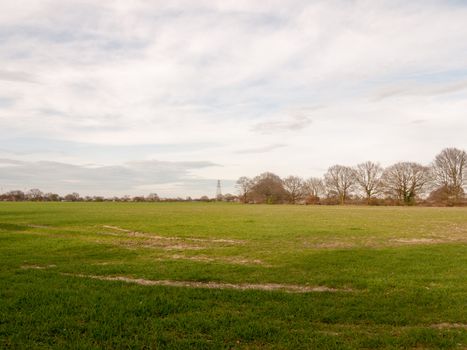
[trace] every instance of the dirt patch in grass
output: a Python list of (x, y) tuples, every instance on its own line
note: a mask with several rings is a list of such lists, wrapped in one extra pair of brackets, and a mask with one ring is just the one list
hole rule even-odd
[(226, 239), (211, 239), (188, 237), (169, 237), (157, 235), (151, 233), (147, 233), (130, 230), (121, 228), (117, 226), (108, 225), (104, 225), (101, 227), (119, 232), (125, 233), (129, 236), (135, 237), (148, 238), (160, 239), (180, 241), (204, 242), (209, 243), (214, 243), (235, 244), (242, 244), (246, 242), (244, 240)]
[(242, 240), (226, 239), (212, 239), (192, 238), (177, 238), (180, 239), (185, 239), (190, 241), (199, 242), (217, 243), (236, 244), (243, 244), (246, 242)]
[(347, 289), (340, 289), (323, 286), (312, 286), (294, 285), (270, 283), (262, 284), (252, 284), (246, 283), (242, 284), (238, 284), (215, 282), (180, 281), (170, 280), (151, 280), (121, 276), (102, 276), (78, 274), (62, 273), (62, 275), (69, 276), (107, 281), (117, 281), (147, 286), (162, 286), (179, 287), (192, 288), (215, 289), (249, 290), (274, 291), (281, 291), (291, 293), (327, 292), (350, 292), (353, 290)]
[(254, 265), (269, 266), (262, 261), (258, 259), (251, 259), (240, 257), (213, 257), (204, 255), (188, 256), (178, 254), (174, 254), (166, 257), (160, 258), (160, 260), (186, 260), (204, 262), (215, 262), (240, 265)]
[(179, 238), (175, 237), (166, 237), (153, 234), (134, 231), (124, 229), (112, 226), (109, 226), (105, 225), (102, 227), (113, 230), (118, 232), (102, 232), (99, 234), (108, 235), (119, 237), (128, 237), (145, 238), (159, 240), (180, 240)]
[(34, 228), (46, 229), (50, 229), (50, 226), (43, 225), (33, 224), (28, 224), (27, 227)]
[[(181, 251), (186, 250), (201, 250), (217, 244), (225, 245), (242, 244), (246, 242), (244, 241), (227, 239), (209, 239), (186, 237), (167, 237), (149, 233), (135, 231), (109, 225), (103, 225), (102, 227), (113, 232), (102, 232), (101, 235), (110, 235), (119, 238), (111, 243), (131, 249), (144, 248), (157, 248), (167, 250), (177, 250)], [(207, 259), (203, 259), (204, 261), (208, 261)]]
[(162, 239), (157, 238), (155, 239), (146, 239), (140, 240), (122, 239), (113, 243), (130, 249), (147, 248), (157, 248), (167, 250), (200, 250), (206, 248), (202, 246), (190, 244), (191, 243), (177, 242), (173, 242)]
[(216, 259), (208, 256), (203, 255), (195, 256), (187, 256), (175, 254), (173, 255), (162, 258), (157, 259), (160, 260), (186, 260), (202, 262), (212, 262), (216, 261)]
[(303, 243), (306, 248), (319, 249), (351, 249), (360, 247), (367, 248), (373, 248), (398, 247), (406, 245), (430, 245), (467, 242), (467, 236), (461, 237), (456, 235), (448, 237), (449, 236), (425, 237), (403, 238), (387, 238), (386, 240), (376, 237), (369, 237), (363, 240), (349, 241), (348, 237), (341, 239), (343, 240), (317, 241), (306, 241)]
[(231, 257), (229, 258), (225, 258), (224, 261), (234, 264), (247, 265), (254, 265), (271, 266), (269, 265), (264, 263), (262, 260), (258, 259), (251, 259), (239, 257)]
[(96, 266), (100, 266), (117, 265), (121, 265), (122, 263), (123, 262), (118, 262), (114, 261), (112, 262), (100, 262), (92, 263), (91, 265)]
[(331, 241), (329, 242), (322, 242), (318, 243), (308, 244), (309, 247), (316, 249), (347, 249), (354, 248), (358, 245), (357, 244), (349, 242)]
[(434, 244), (445, 243), (446, 241), (440, 239), (428, 238), (400, 238), (396, 239), (392, 239), (391, 242), (399, 243), (404, 244)]
[(116, 226), (106, 225), (101, 226), (104, 228), (111, 229), (116, 231), (125, 232), (131, 232), (131, 230), (124, 229)]
[(36, 265), (32, 265), (26, 264), (28, 265), (23, 265), (19, 268), (24, 269), (34, 269), (41, 270), (45, 269), (52, 268), (56, 267), (56, 265), (50, 265), (44, 266)]
[(467, 243), (467, 236), (460, 236), (454, 235), (452, 236), (445, 236), (431, 237), (409, 238), (402, 238), (392, 239), (390, 243), (397, 245), (397, 246), (402, 245), (430, 245), (437, 244), (460, 243)]

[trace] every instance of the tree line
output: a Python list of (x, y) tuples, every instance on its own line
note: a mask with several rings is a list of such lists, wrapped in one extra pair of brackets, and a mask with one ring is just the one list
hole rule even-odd
[(314, 177), (306, 179), (296, 176), (290, 176), (282, 178), (271, 172), (265, 172), (253, 178), (241, 177), (237, 180), (236, 184), (239, 191), (239, 200), (244, 203), (259, 203), (345, 204), (392, 205), (413, 205), (417, 204), (438, 205), (466, 205), (465, 189), (467, 184), (467, 155), (465, 151), (455, 148), (444, 148), (435, 158), (431, 164), (425, 165), (414, 162), (399, 162), (384, 169), (378, 162), (368, 161), (354, 166), (336, 165), (330, 166), (322, 178)]
[(467, 155), (465, 151), (455, 148), (444, 148), (428, 166), (413, 162), (400, 162), (384, 168), (377, 162), (368, 161), (354, 166), (336, 165), (330, 166), (323, 177), (312, 177), (305, 179), (298, 176), (290, 176), (282, 178), (272, 172), (265, 172), (253, 178), (241, 177), (236, 182), (238, 195), (226, 194), (215, 198), (204, 196), (197, 198), (186, 197), (162, 198), (154, 193), (144, 196), (105, 197), (101, 196), (81, 196), (75, 192), (62, 196), (55, 193), (45, 193), (38, 189), (32, 189), (26, 192), (15, 190), (0, 194), (0, 201), (34, 201), (101, 202), (105, 201), (122, 202), (189, 202), (193, 201), (208, 202), (216, 201), (275, 204), (279, 203), (302, 204), (356, 204), (379, 205), (467, 205), (466, 193), (467, 179)]
[[(220, 199), (214, 198), (210, 198), (205, 195), (198, 198), (193, 198), (189, 196), (184, 198), (180, 197), (159, 197), (155, 192), (148, 195), (130, 196), (129, 195), (108, 197), (100, 196), (82, 196), (76, 192), (64, 195), (63, 196), (56, 193), (44, 192), (39, 189), (31, 189), (27, 191), (15, 190), (0, 194), (0, 201), (21, 201), (44, 202), (208, 202), (217, 201)], [(228, 202), (233, 202), (238, 201), (238, 197), (231, 194), (225, 194), (220, 200)]]

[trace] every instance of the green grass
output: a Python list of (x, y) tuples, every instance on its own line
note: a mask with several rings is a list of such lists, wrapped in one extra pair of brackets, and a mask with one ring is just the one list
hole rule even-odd
[[(467, 348), (467, 208), (451, 208), (273, 206), (212, 203), (0, 203), (0, 348), (112, 349), (117, 348), (219, 349), (240, 348), (306, 349), (401, 348)], [(120, 276), (153, 280), (169, 280), (260, 284), (273, 283), (328, 287), (352, 291), (316, 292), (297, 294), (281, 291), (209, 289), (141, 285), (117, 281), (109, 281), (73, 276), (77, 275)], [(136, 235), (103, 226), (104, 224), (140, 233)]]

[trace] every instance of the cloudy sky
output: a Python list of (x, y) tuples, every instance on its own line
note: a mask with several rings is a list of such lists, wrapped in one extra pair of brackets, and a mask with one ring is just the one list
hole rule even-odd
[(234, 192), (234, 181), (241, 175), (253, 176), (268, 169), (280, 175), (321, 176), (331, 164), (352, 165), (365, 160), (375, 160), (387, 165), (404, 159), (428, 164), (443, 147), (467, 148), (467, 2), (451, 0), (389, 1), (304, 1), (222, 0), (202, 1), (117, 1), (3, 0), (0, 13), (0, 186), (2, 190), (39, 188), (64, 194), (75, 190), (83, 194), (113, 195), (157, 193), (162, 196), (215, 195), (216, 180), (221, 178), (225, 192)]

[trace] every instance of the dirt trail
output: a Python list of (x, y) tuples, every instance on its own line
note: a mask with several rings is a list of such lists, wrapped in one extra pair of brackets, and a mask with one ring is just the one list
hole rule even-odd
[(117, 226), (107, 225), (102, 225), (103, 228), (109, 229), (120, 232), (126, 233), (130, 236), (146, 238), (158, 239), (171, 240), (176, 240), (180, 241), (181, 240), (197, 242), (216, 243), (239, 244), (245, 243), (245, 240), (223, 239), (209, 239), (189, 237), (169, 237), (151, 234), (152, 233), (145, 233), (121, 228)]
[(270, 283), (266, 284), (238, 284), (215, 282), (178, 281), (170, 280), (151, 280), (127, 277), (125, 276), (102, 276), (78, 274), (63, 273), (63, 275), (77, 277), (94, 279), (106, 281), (118, 281), (148, 286), (166, 286), (192, 288), (217, 289), (248, 290), (275, 291), (281, 291), (291, 293), (327, 292), (350, 292), (353, 290), (347, 289), (339, 289), (322, 286), (312, 286), (294, 285)]
[(186, 260), (204, 262), (217, 262), (238, 265), (259, 265), (267, 267), (270, 267), (270, 265), (266, 264), (260, 259), (251, 259), (240, 257), (214, 257), (203, 255), (189, 256), (177, 254), (174, 254), (166, 257), (161, 257), (160, 260)]
[(455, 323), (441, 323), (439, 324), (434, 324), (430, 326), (430, 328), (443, 329), (466, 329), (467, 331), (467, 324)]
[(401, 238), (397, 239), (392, 239), (391, 241), (393, 242), (405, 244), (435, 244), (444, 243), (448, 242), (446, 240), (430, 238)]
[(56, 265), (49, 265), (45, 266), (35, 265), (30, 265), (26, 264), (28, 265), (23, 265), (19, 268), (24, 269), (34, 269), (41, 270), (45, 269), (52, 268), (56, 267)]
[(31, 224), (26, 225), (31, 228), (49, 229), (52, 227), (46, 225), (32, 224)]
[(318, 249), (342, 249), (367, 248), (371, 249), (375, 248), (396, 247), (411, 245), (430, 245), (456, 243), (467, 243), (467, 235), (462, 236), (454, 236), (450, 237), (446, 236), (428, 237), (422, 237), (406, 238), (402, 237), (398, 238), (389, 238), (370, 237), (360, 240), (356, 239), (351, 241), (352, 237), (346, 237), (341, 240), (318, 241), (306, 240), (303, 241), (303, 246), (307, 248)]
[[(187, 260), (211, 263), (215, 262), (238, 265), (256, 265), (269, 266), (259, 259), (254, 259), (238, 256), (210, 256), (201, 254), (191, 255), (186, 255), (182, 252), (207, 249), (242, 244), (244, 244), (248, 241), (229, 239), (204, 238), (171, 236), (163, 236), (150, 233), (135, 231), (112, 225), (102, 225), (103, 228), (109, 230), (99, 234), (113, 236), (117, 238), (110, 243), (130, 249), (145, 248), (149, 248), (162, 249), (166, 251), (178, 251), (178, 254), (172, 254), (159, 257), (158, 260)], [(99, 243), (109, 243), (99, 241)]]

